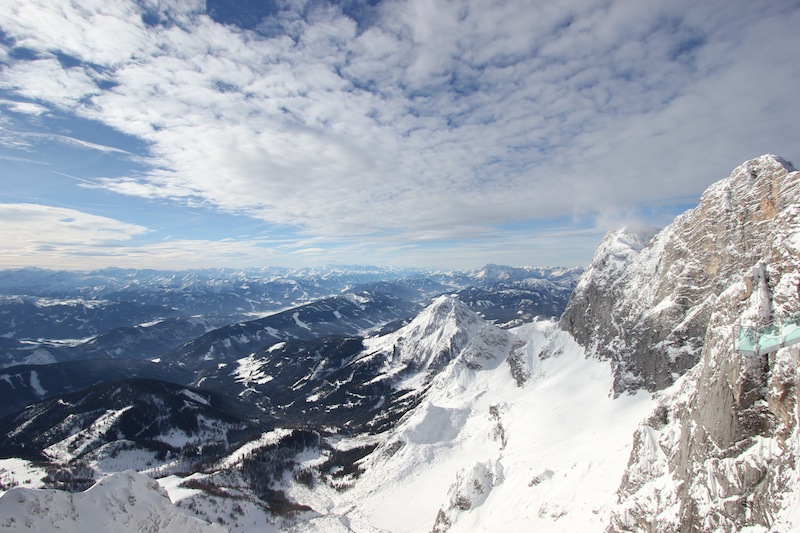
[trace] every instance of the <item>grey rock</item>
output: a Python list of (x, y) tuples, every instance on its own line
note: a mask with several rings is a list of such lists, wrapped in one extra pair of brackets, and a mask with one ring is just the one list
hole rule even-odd
[(776, 156), (766, 155), (742, 164), (728, 178), (714, 184), (704, 193), (698, 206), (680, 216), (669, 226), (650, 239), (626, 230), (613, 231), (604, 239), (580, 281), (561, 319), (561, 327), (568, 331), (593, 355), (611, 361), (615, 374), (614, 389), (616, 394), (643, 388), (653, 392), (667, 387), (699, 361), (704, 344), (706, 330), (715, 301), (731, 282), (745, 275), (759, 262), (777, 253), (778, 230), (774, 222), (796, 207), (798, 200), (798, 175), (789, 163)]
[[(770, 354), (742, 355), (734, 349), (734, 326), (755, 325), (800, 313), (800, 174), (782, 159), (769, 155), (744, 163), (727, 179), (713, 185), (703, 196), (699, 206), (683, 215), (639, 250), (633, 248), (606, 287), (600, 256), (591, 265), (598, 273), (579, 284), (579, 293), (561, 323), (597, 355), (612, 360), (617, 394), (638, 387), (660, 390), (657, 407), (636, 432), (629, 463), (618, 490), (618, 502), (612, 511), (608, 531), (739, 531), (743, 529), (787, 531), (800, 526), (786, 514), (798, 482), (797, 461), (800, 438), (796, 417), (798, 347), (783, 348)], [(608, 309), (609, 316), (580, 314), (579, 302), (594, 310)], [(592, 297), (612, 299), (601, 304), (590, 301)], [(594, 334), (581, 333), (588, 327)]]

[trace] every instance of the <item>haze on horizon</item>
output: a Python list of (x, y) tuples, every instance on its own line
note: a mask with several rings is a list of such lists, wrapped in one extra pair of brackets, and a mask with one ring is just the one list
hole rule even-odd
[(293, 0), (80, 0), (70, 3), (30, 0), (0, 3), (0, 268), (183, 268), (363, 264), (470, 269), (486, 264), (583, 266), (606, 231), (622, 226), (659, 227), (698, 202), (701, 192), (745, 160), (767, 153), (798, 159), (800, 63), (800, 1), (595, 1)]

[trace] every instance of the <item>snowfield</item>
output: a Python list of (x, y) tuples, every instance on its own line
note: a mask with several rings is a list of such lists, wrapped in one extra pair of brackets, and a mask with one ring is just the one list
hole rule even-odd
[(295, 499), (326, 515), (293, 526), (292, 531), (422, 532), (437, 531), (602, 531), (608, 523), (608, 514), (631, 450), (631, 435), (655, 403), (647, 392), (612, 399), (610, 388), (612, 381), (609, 363), (585, 358), (584, 350), (551, 322), (540, 322), (514, 331), (525, 346), (519, 351), (531, 374), (521, 388), (517, 385), (504, 354), (498, 354), (481, 369), (472, 369), (457, 358), (435, 379), (425, 400), (396, 426), (363, 464), (366, 470), (351, 489), (342, 493), (320, 485), (313, 492), (300, 486), (292, 488)]
[(187, 515), (171, 503), (166, 494), (155, 481), (133, 471), (129, 471), (106, 478), (84, 492), (76, 494), (55, 490), (36, 490), (12, 488), (0, 500), (0, 529), (35, 531), (42, 533), (87, 531), (98, 532), (107, 531), (130, 532), (157, 531), (161, 533), (189, 533), (222, 532), (226, 530), (218, 525), (212, 525)]
[(19, 486), (27, 488), (38, 488), (42, 486), (42, 479), (46, 474), (43, 468), (36, 466), (31, 462), (26, 460), (14, 458), (8, 458), (6, 459), (0, 459), (0, 498), (11, 486)]

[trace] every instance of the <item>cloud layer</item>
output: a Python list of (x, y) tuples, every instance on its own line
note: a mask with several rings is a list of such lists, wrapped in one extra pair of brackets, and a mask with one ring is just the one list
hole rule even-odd
[(105, 253), (119, 244), (147, 231), (144, 227), (120, 222), (110, 218), (91, 215), (76, 210), (51, 207), (34, 204), (0, 204), (0, 225), (3, 229), (3, 238), (0, 242), (0, 253), (4, 258), (4, 264), (10, 266), (24, 266), (38, 263), (37, 258), (48, 257), (55, 252), (59, 256), (76, 252), (84, 253), (90, 249), (99, 254), (105, 248)]
[[(0, 27), (10, 40), (1, 55), (0, 85), (7, 93), (6, 105), (38, 118), (44, 108), (103, 123), (146, 143), (146, 172), (105, 176), (94, 186), (125, 195), (210, 207), (300, 229), (306, 236), (356, 246), (379, 242), (386, 249), (430, 242), (452, 243), (496, 238), (504, 227), (566, 217), (601, 225), (684, 203), (743, 160), (770, 151), (792, 158), (800, 135), (800, 105), (796, 96), (800, 74), (797, 2), (640, 2), (623, 0), (555, 2), (403, 0), (372, 5), (350, 2), (348, 10), (319, 1), (277, 2), (278, 9), (249, 29), (218, 22), (205, 13), (205, 2), (89, 0), (69, 4), (31, 0), (0, 5)], [(414, 247), (421, 260), (434, 251)], [(544, 232), (529, 238), (548, 244)], [(589, 258), (591, 244), (578, 255)]]

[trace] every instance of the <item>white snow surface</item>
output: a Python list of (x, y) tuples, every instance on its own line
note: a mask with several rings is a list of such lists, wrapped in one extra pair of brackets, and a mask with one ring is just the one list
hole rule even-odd
[[(503, 346), (510, 343), (510, 334), (484, 321), (459, 300), (446, 296), (439, 296), (406, 326), (391, 334), (364, 340), (365, 358), (378, 357), (384, 361), (374, 380), (390, 378), (397, 380), (396, 386), (401, 389), (419, 389), (428, 381), (429, 377), (448, 364), (459, 355), (480, 359), (486, 345), (495, 344)], [(469, 354), (463, 353), (471, 344), (475, 345)], [(499, 346), (491, 346), (488, 350), (496, 350)]]
[(141, 323), (135, 326), (141, 328), (146, 328), (154, 326), (164, 321), (166, 319), (161, 318), (150, 321)]
[[(250, 386), (250, 384), (266, 384), (274, 378), (261, 369), (266, 363), (254, 354), (236, 360), (237, 367), (231, 375), (235, 376), (236, 381), (242, 383), (246, 386)], [(270, 350), (277, 349), (273, 346)]]
[(222, 532), (227, 530), (218, 525), (213, 525), (187, 515), (171, 503), (166, 494), (155, 481), (133, 471), (128, 471), (107, 477), (83, 493), (73, 494), (56, 490), (39, 490), (15, 487), (9, 490), (0, 499), (0, 530), (49, 532), (95, 532), (138, 533), (146, 531), (157, 531), (161, 533), (191, 533)]
[(198, 403), (205, 405), (210, 405), (209, 400), (205, 397), (195, 392), (191, 391), (187, 389), (185, 389), (180, 392), (190, 399)]
[(41, 385), (38, 374), (35, 370), (30, 373), (30, 386), (39, 397), (44, 397), (47, 392)]
[(291, 430), (282, 428), (276, 428), (274, 430), (264, 433), (257, 439), (249, 442), (243, 445), (231, 453), (224, 459), (220, 462), (220, 466), (224, 468), (229, 468), (239, 463), (250, 453), (259, 448), (279, 442), (284, 436), (291, 434)]
[[(633, 432), (654, 404), (650, 394), (624, 395), (614, 400), (610, 394), (611, 371), (608, 363), (585, 357), (584, 350), (551, 322), (541, 322), (515, 330), (518, 340), (515, 352), (531, 373), (522, 387), (518, 386), (507, 364), (486, 365), (482, 368), (469, 367), (461, 358), (453, 360), (433, 381), (424, 401), (401, 420), (375, 451), (362, 462), (366, 472), (343, 494), (320, 485), (313, 492), (295, 486), (293, 496), (324, 515), (296, 525), (291, 531), (430, 532), (441, 512), (451, 524), (449, 531), (561, 531), (602, 531), (608, 523), (608, 514), (631, 450)], [(498, 350), (497, 359), (503, 362), (509, 354)]]
[(49, 364), (57, 362), (55, 356), (50, 352), (44, 348), (40, 347), (37, 348), (29, 355), (22, 360), (21, 364), (38, 365), (42, 365)]
[(6, 459), (0, 459), (0, 497), (4, 494), (9, 487), (16, 486), (20, 486), (28, 488), (40, 488), (42, 485), (42, 479), (47, 475), (45, 469), (27, 460), (15, 458), (8, 458)]
[(308, 330), (310, 331), (311, 327), (306, 323), (302, 321), (299, 317), (300, 312), (294, 312), (292, 316), (294, 320), (298, 326)]

